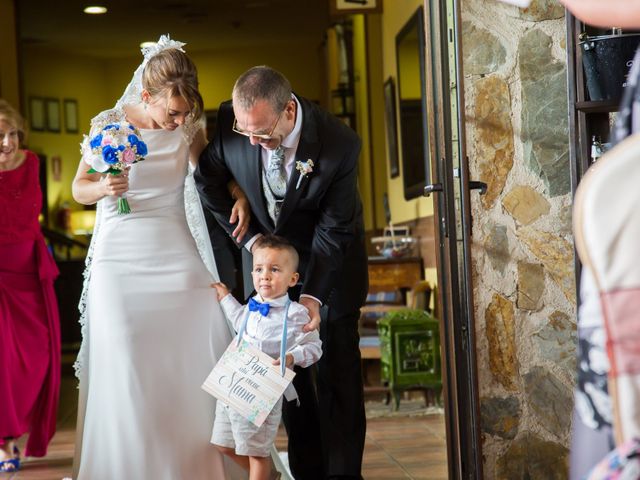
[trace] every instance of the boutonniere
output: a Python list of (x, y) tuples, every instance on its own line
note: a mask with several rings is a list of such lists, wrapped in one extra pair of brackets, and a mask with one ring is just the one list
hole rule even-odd
[(300, 186), (302, 179), (308, 175), (313, 171), (314, 162), (310, 159), (304, 162), (300, 161), (296, 161), (296, 168), (300, 173), (297, 183), (296, 188), (297, 190)]

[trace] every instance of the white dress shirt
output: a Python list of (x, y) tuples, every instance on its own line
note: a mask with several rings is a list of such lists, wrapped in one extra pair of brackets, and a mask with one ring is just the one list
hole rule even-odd
[[(294, 127), (288, 136), (283, 139), (280, 145), (285, 148), (285, 158), (284, 163), (287, 181), (288, 182), (291, 177), (295, 160), (295, 156), (300, 139), (302, 124), (302, 108), (300, 103), (296, 97), (292, 94), (292, 98), (296, 103), (296, 117)], [(274, 151), (261, 146), (261, 155), (263, 170), (266, 171), (272, 151)]]
[[(283, 327), (283, 319), (285, 312), (285, 306), (289, 298), (286, 294), (269, 302), (270, 308), (268, 316), (263, 316), (258, 312), (249, 312), (246, 328), (242, 338), (266, 354), (274, 358), (279, 358)], [(317, 330), (307, 333), (303, 332), (302, 328), (310, 321), (308, 310), (300, 304), (292, 301), (290, 304), (287, 319), (287, 353), (293, 354), (294, 364), (305, 368), (318, 361), (322, 354), (321, 341)], [(222, 309), (236, 331), (240, 329), (248, 311), (248, 305), (242, 305), (229, 293), (220, 302)], [(259, 302), (265, 303), (260, 295), (254, 295), (254, 299)]]
[[(284, 162), (287, 184), (290, 179), (295, 161), (295, 157), (301, 134), (302, 122), (302, 106), (296, 97), (292, 93), (292, 98), (296, 103), (296, 119), (293, 129), (288, 136), (284, 138), (281, 144), (285, 149), (285, 158)], [(261, 146), (261, 156), (263, 171), (267, 169), (272, 150), (266, 148)], [(257, 234), (246, 242), (245, 247), (250, 252), (253, 244), (262, 234)]]

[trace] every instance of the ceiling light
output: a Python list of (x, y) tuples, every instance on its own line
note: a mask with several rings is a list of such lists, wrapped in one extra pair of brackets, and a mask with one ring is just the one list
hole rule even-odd
[(97, 5), (93, 6), (88, 6), (84, 8), (84, 13), (91, 14), (103, 14), (107, 12), (107, 8), (103, 6), (100, 6)]
[(151, 47), (157, 44), (155, 43), (157, 42), (149, 41), (145, 41), (140, 44), (140, 47), (143, 48)]

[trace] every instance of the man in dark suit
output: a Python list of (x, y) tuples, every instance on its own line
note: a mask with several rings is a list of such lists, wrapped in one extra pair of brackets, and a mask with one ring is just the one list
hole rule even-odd
[(284, 418), (289, 438), (289, 461), (295, 479), (360, 478), (366, 425), (365, 421), (358, 330), (359, 310), (366, 296), (368, 279), (361, 202), (357, 188), (357, 173), (360, 140), (352, 129), (308, 100), (293, 94), (288, 80), (281, 73), (262, 65), (248, 70), (235, 83), (231, 102), (225, 102), (219, 108), (216, 136), (202, 154), (195, 178), (203, 202), (230, 235), (234, 227), (229, 222), (232, 200), (224, 185), (233, 177), (248, 197), (253, 213), (248, 231), (240, 245), (249, 251), (257, 236), (268, 232), (287, 238), (300, 254), (301, 285), (289, 295), (309, 309), (311, 320), (308, 330), (320, 327), (324, 351), (317, 370), (296, 368), (294, 383), (300, 399), (300, 407), (293, 402), (285, 402)]

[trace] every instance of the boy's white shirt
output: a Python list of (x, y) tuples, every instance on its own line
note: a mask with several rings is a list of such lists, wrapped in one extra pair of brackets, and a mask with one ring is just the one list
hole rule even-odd
[[(242, 338), (273, 358), (279, 358), (282, 336), (283, 318), (285, 311), (285, 306), (290, 297), (286, 294), (269, 302), (270, 308), (269, 314), (265, 317), (258, 312), (250, 312), (245, 331)], [(307, 367), (318, 361), (322, 354), (321, 341), (317, 330), (306, 334), (301, 328), (310, 321), (308, 310), (298, 302), (291, 302), (288, 312), (287, 325), (287, 353), (293, 354), (294, 364), (303, 367)], [(246, 315), (248, 306), (241, 304), (229, 293), (220, 302), (222, 309), (235, 330), (238, 331)], [(262, 297), (258, 294), (253, 297), (258, 302), (265, 303)]]

